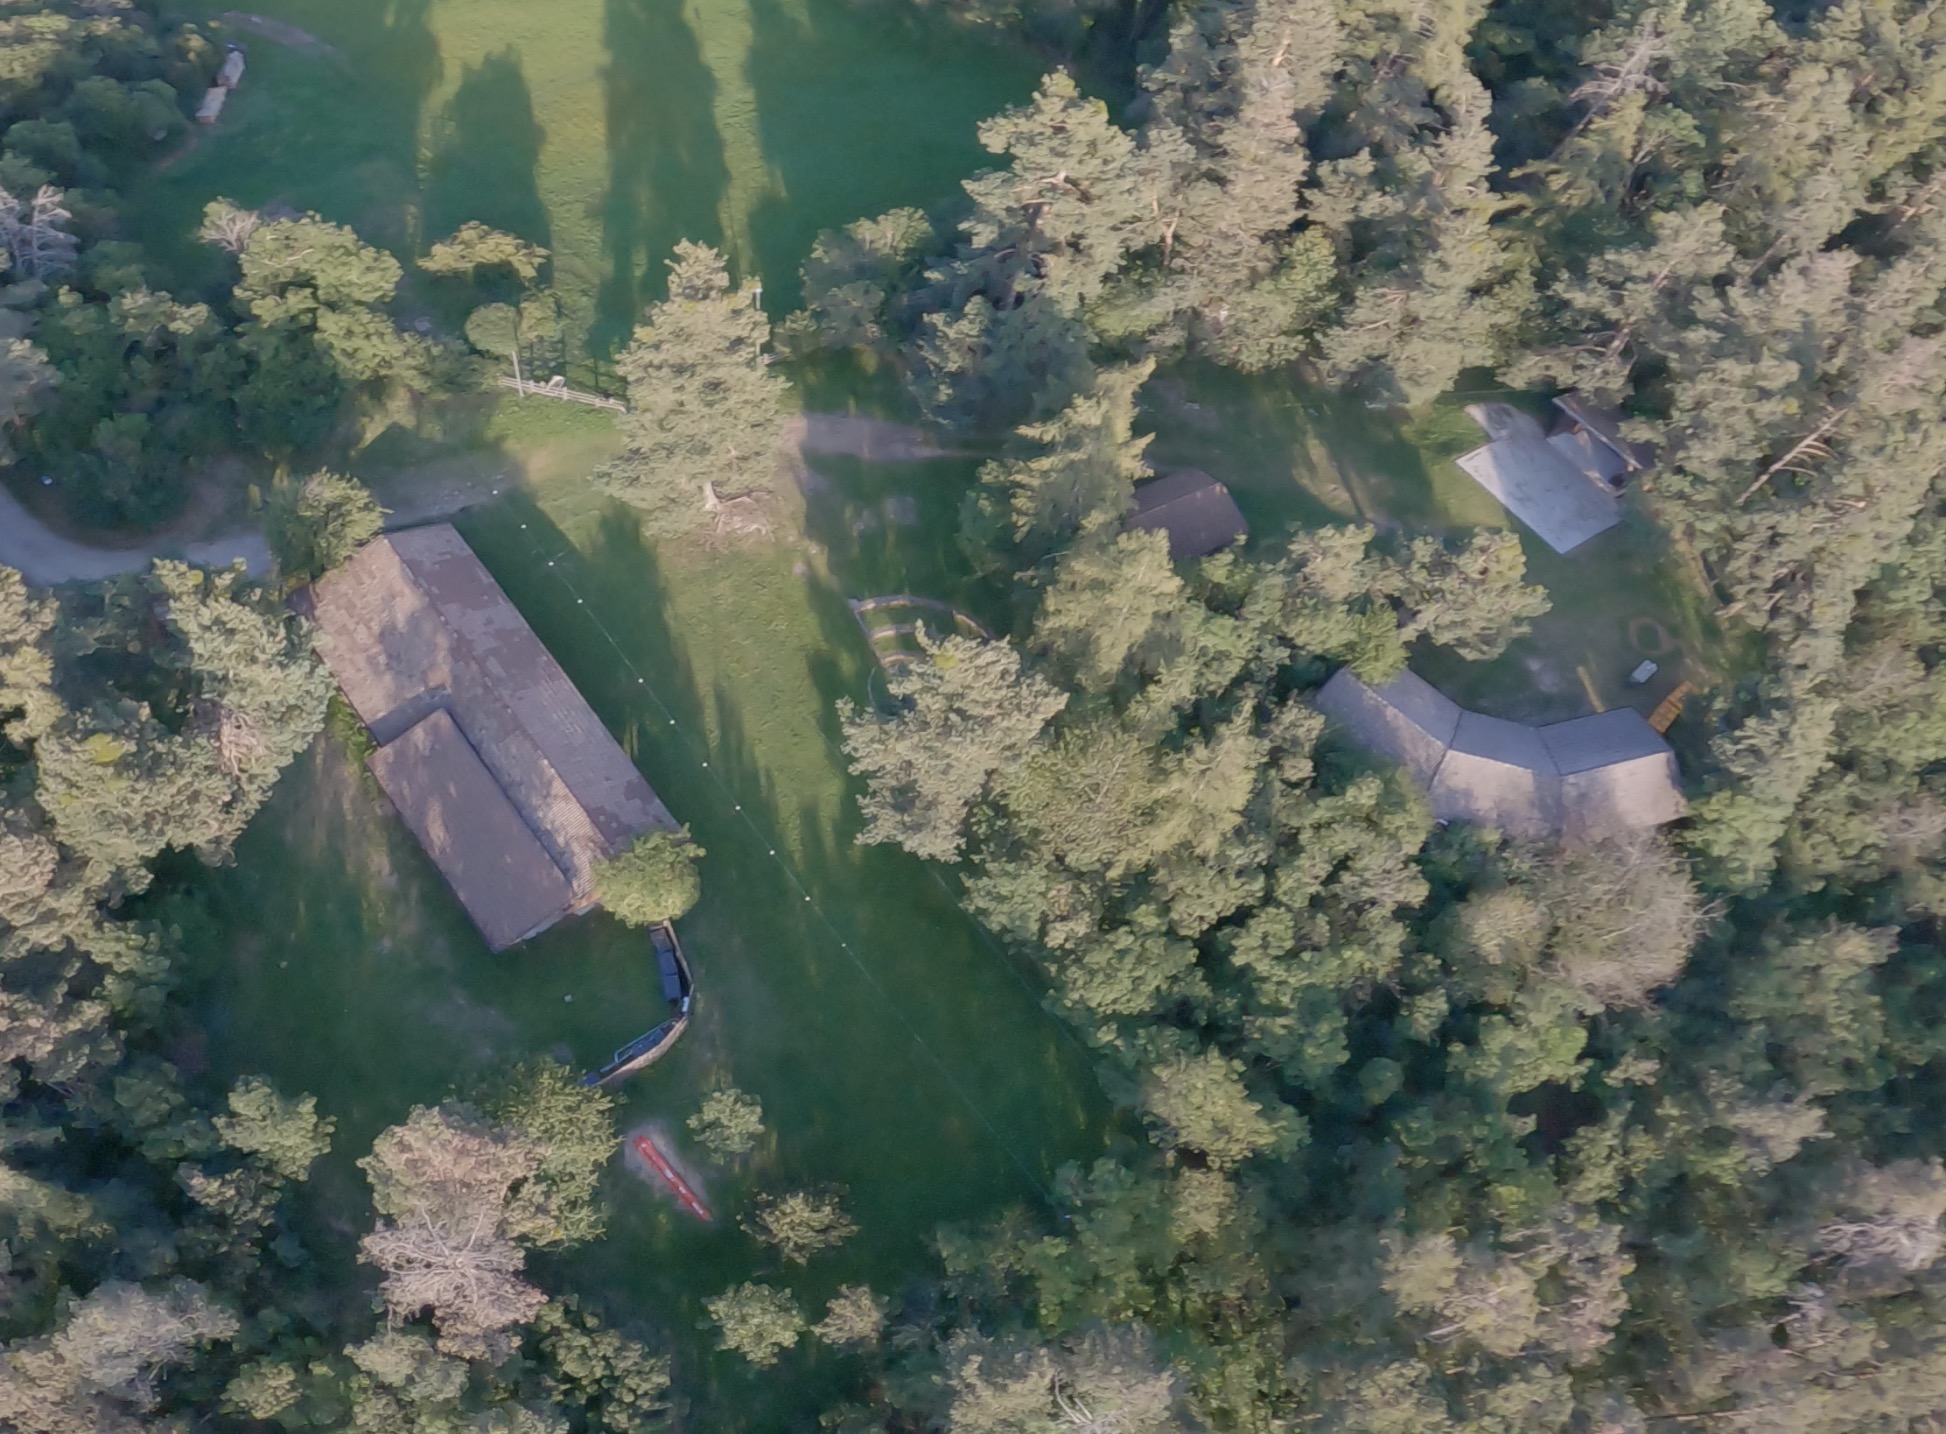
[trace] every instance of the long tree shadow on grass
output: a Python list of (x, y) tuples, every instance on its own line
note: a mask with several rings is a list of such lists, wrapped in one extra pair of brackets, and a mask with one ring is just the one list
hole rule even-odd
[[(908, 1043), (925, 1052), (917, 1067), (940, 1077), (958, 1104), (972, 1089), (998, 1090), (1021, 1065), (976, 1017), (981, 1002), (997, 999), (1014, 1020), (1038, 1025), (1037, 996), (1013, 966), (999, 962), (929, 868), (894, 849), (857, 847), (855, 807), (801, 801), (782, 791), (744, 731), (744, 695), (718, 683), (706, 696), (698, 688), (682, 635), (668, 621), (661, 566), (629, 520), (612, 512), (603, 518), (585, 556), (570, 546), (538, 509), (518, 500), (470, 524), (490, 565), (531, 568), (541, 553), (545, 578), (508, 572), (509, 591), (674, 811), (708, 848), (706, 891), (723, 884), (709, 873), (728, 875), (736, 922), (762, 929), (768, 980), (821, 993), (860, 981), (845, 1002), (795, 1004), (786, 1045), (826, 1042), (857, 1055), (859, 1003), (887, 1018), (886, 1059), (913, 1059)], [(833, 680), (856, 692), (869, 662), (841, 600), (815, 582), (809, 591), (823, 628), (850, 650), (833, 668)], [(829, 706), (816, 715), (826, 763), (842, 771)], [(835, 1137), (833, 1106), (803, 1112), (802, 1129)], [(529, 541), (527, 553), (497, 541), (511, 525)], [(974, 1019), (965, 1010), (969, 984), (981, 988)], [(797, 968), (785, 977), (779, 952)], [(951, 1077), (956, 1062), (971, 1074)]]
[[(668, 1061), (624, 1091), (623, 1127), (652, 1116), (676, 1122), (712, 1084), (728, 1079), (761, 1097), (777, 1141), (763, 1184), (840, 1183), (865, 1234), (791, 1284), (816, 1302), (844, 1281), (861, 1280), (889, 1293), (931, 1268), (924, 1242), (940, 1221), (984, 1219), (1009, 1204), (1036, 1201), (1055, 1165), (1099, 1148), (1099, 1097), (1027, 986), (988, 949), (925, 867), (896, 851), (855, 847), (850, 805), (832, 800), (828, 747), (789, 770), (816, 775), (815, 796), (785, 789), (747, 730), (754, 693), (698, 680), (694, 644), (723, 638), (684, 631), (674, 622), (666, 584), (683, 576), (664, 567), (628, 517), (609, 509), (573, 545), (533, 504), (519, 498), (462, 521), (482, 558), (675, 813), (706, 849), (703, 902), (681, 924), (698, 979), (697, 1021)], [(701, 1300), (766, 1268), (733, 1226), (747, 1182), (722, 1180), (717, 1229), (676, 1226), (640, 1191), (621, 1190), (605, 1249), (570, 1261), (576, 1287), (657, 1311), (675, 1336), (686, 1388), (696, 1404), (747, 1419), (712, 1427), (774, 1429), (811, 1416), (830, 1392), (831, 1362), (809, 1363), (801, 1378), (756, 1380), (734, 1359), (709, 1353)], [(537, 967), (586, 937), (565, 935), (534, 944)]]
[(604, 79), (610, 178), (602, 219), (609, 271), (597, 295), (597, 319), (588, 344), (599, 356), (625, 343), (645, 305), (667, 291), (662, 265), (678, 240), (721, 242), (719, 207), (729, 179), (723, 144), (712, 116), (716, 85), (680, 6), (668, 0), (606, 0), (604, 19), (608, 59)]
[(756, 104), (760, 150), (780, 182), (749, 215), (749, 228), (771, 313), (782, 314), (800, 302), (800, 267), (821, 228), (834, 228), (903, 205), (933, 210), (964, 205), (961, 180), (994, 162), (976, 139), (979, 122), (1028, 96), (1042, 69), (1036, 56), (914, 7), (860, 6), (841, 0), (750, 0), (752, 42), (746, 69)]
[(545, 133), (535, 117), (532, 98), (518, 55), (510, 49), (489, 55), (476, 66), (467, 67), (455, 92), (432, 124), (431, 155), (424, 168), (423, 239), (429, 244), (447, 236), (466, 221), (476, 220), (544, 247), (552, 246), (548, 214), (538, 189), (537, 170)]

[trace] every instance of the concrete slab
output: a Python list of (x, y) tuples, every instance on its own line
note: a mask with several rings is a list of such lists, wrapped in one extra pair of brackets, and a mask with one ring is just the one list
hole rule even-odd
[(1538, 423), (1527, 415), (1504, 405), (1473, 405), (1468, 410), (1494, 440), (1456, 459), (1457, 464), (1558, 553), (1567, 553), (1621, 521), (1618, 499), (1600, 488), (1548, 442)]

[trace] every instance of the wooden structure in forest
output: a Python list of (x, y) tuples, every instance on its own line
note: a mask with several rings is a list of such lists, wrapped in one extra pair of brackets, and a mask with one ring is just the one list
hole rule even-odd
[(1171, 561), (1205, 557), (1248, 539), (1248, 524), (1226, 486), (1199, 469), (1183, 469), (1135, 486), (1135, 510), (1125, 524), (1131, 531), (1161, 531), (1167, 534)]
[(1659, 734), (1665, 734), (1682, 713), (1687, 698), (1693, 690), (1691, 683), (1685, 680), (1680, 682), (1657, 706), (1647, 720), (1652, 729)]
[(1686, 808), (1673, 751), (1658, 731), (1634, 709), (1618, 709), (1537, 727), (1466, 711), (1411, 672), (1374, 688), (1344, 669), (1335, 674), (1319, 692), (1314, 704), (1365, 748), (1400, 764), (1426, 792), (1436, 818), (1478, 823), (1517, 836), (1586, 842), (1660, 825), (1682, 816)]
[(503, 950), (594, 904), (595, 867), (648, 830), (678, 831), (678, 824), (453, 526), (441, 524), (386, 534), (317, 584), (310, 597), (318, 651), (378, 745), (368, 765), (492, 949)]

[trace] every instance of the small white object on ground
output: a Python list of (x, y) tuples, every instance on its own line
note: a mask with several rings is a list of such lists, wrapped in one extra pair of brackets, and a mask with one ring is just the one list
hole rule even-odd
[(1629, 680), (1632, 685), (1640, 686), (1650, 680), (1659, 670), (1659, 665), (1652, 660), (1645, 659), (1631, 672)]

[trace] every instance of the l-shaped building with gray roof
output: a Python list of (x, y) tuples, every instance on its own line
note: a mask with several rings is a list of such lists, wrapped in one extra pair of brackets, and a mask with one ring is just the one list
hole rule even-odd
[(1427, 793), (1436, 818), (1470, 821), (1522, 837), (1591, 841), (1673, 821), (1686, 811), (1673, 750), (1639, 713), (1625, 708), (1538, 727), (1467, 711), (1410, 671), (1376, 688), (1342, 668), (1320, 690), (1315, 704), (1365, 748), (1400, 764)]

